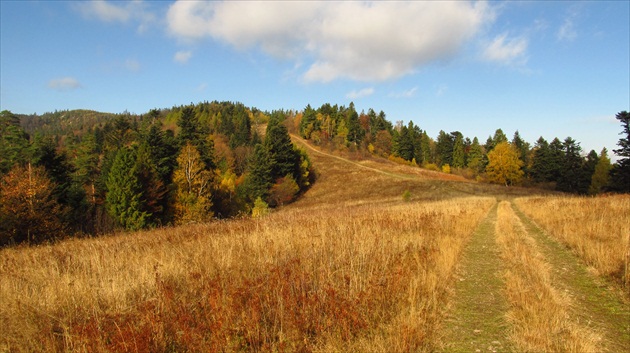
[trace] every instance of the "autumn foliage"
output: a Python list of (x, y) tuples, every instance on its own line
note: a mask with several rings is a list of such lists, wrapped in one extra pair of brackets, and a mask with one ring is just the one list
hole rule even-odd
[(65, 211), (56, 201), (53, 196), (54, 185), (48, 178), (43, 167), (34, 167), (29, 164), (23, 167), (19, 166), (13, 168), (2, 180), (0, 187), (0, 244), (26, 241), (31, 242), (40, 242), (52, 239), (62, 234), (65, 226), (62, 220)]

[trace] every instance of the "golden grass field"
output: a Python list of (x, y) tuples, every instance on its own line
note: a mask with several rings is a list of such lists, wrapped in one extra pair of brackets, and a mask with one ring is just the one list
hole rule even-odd
[[(448, 309), (453, 278), (461, 254), (472, 234), (497, 201), (532, 195), (532, 190), (479, 184), (377, 160), (354, 162), (309, 151), (319, 177), (315, 185), (298, 201), (259, 219), (241, 219), (85, 239), (68, 239), (52, 245), (0, 249), (0, 352), (221, 352), (244, 351), (311, 352), (404, 352), (444, 350), (444, 318)], [(527, 202), (538, 202), (537, 208), (545, 207), (545, 197), (528, 199), (517, 204), (526, 211)], [(405, 190), (411, 195), (408, 201), (402, 201)], [(544, 220), (531, 216), (545, 228)], [(613, 215), (602, 211), (601, 218)], [(583, 199), (593, 203), (600, 199)]]

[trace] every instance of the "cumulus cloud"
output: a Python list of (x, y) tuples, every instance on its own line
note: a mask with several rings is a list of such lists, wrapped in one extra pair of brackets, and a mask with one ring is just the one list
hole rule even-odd
[(83, 87), (78, 80), (72, 77), (64, 77), (62, 78), (53, 79), (48, 82), (48, 87), (54, 90), (61, 91), (67, 91), (77, 89)]
[(507, 33), (499, 35), (487, 45), (483, 53), (483, 57), (488, 61), (497, 62), (505, 64), (523, 64), (526, 60), (526, 53), (528, 45), (528, 41), (525, 37), (508, 38)]
[(273, 57), (307, 63), (301, 77), (306, 81), (326, 82), (342, 78), (363, 81), (381, 81), (399, 77), (413, 72), (423, 65), (452, 58), (482, 28), (483, 24), (493, 20), (493, 12), (485, 2), (466, 2), (462, 1), (446, 2), (324, 2), (304, 1), (250, 2), (234, 1), (212, 2), (178, 1), (169, 7), (167, 15), (168, 30), (171, 35), (182, 40), (195, 40), (210, 38), (227, 43), (240, 50), (255, 48)]
[(108, 22), (112, 22), (127, 23), (133, 21), (138, 21), (138, 31), (141, 32), (145, 31), (149, 24), (155, 20), (155, 15), (149, 11), (145, 2), (141, 0), (136, 0), (128, 2), (117, 2), (101, 0), (95, 0), (93, 1), (85, 1), (76, 3), (75, 7), (87, 18), (95, 18), (101, 21)]
[(192, 52), (190, 51), (179, 51), (175, 53), (173, 60), (176, 62), (183, 64), (187, 63), (192, 56)]
[(374, 88), (370, 87), (369, 88), (365, 88), (358, 90), (354, 90), (350, 92), (346, 95), (347, 98), (352, 99), (356, 99), (372, 95), (374, 92)]

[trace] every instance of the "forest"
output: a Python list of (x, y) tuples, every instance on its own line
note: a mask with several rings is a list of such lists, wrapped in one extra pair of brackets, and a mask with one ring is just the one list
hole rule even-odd
[(325, 104), (315, 110), (309, 105), (299, 112), (282, 110), (266, 112), (237, 103), (213, 101), (150, 111), (142, 115), (101, 113), (85, 110), (57, 111), (40, 115), (18, 115), (4, 110), (0, 115), (0, 245), (25, 242), (34, 243), (49, 241), (64, 235), (92, 235), (165, 226), (207, 222), (211, 220), (265, 214), (268, 210), (294, 201), (316, 181), (316, 172), (306, 152), (292, 143), (292, 133), (321, 148), (359, 158), (386, 158), (394, 162), (447, 173), (458, 174), (472, 180), (512, 186), (526, 186), (586, 195), (614, 192), (630, 193), (630, 113), (623, 111), (616, 116), (622, 126), (619, 148), (613, 151), (620, 159), (612, 164), (607, 150), (584, 152), (578, 142), (570, 137), (548, 141), (541, 137), (533, 145), (523, 140), (517, 130), (510, 139), (500, 128), (482, 144), (477, 137), (470, 139), (458, 131), (448, 133), (441, 130), (435, 139), (414, 123), (390, 122), (382, 111), (377, 114), (372, 108), (358, 113), (352, 102), (348, 107)]

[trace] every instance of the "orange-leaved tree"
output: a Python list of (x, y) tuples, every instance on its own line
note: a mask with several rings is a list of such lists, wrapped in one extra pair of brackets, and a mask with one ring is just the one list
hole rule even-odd
[(13, 168), (4, 177), (0, 186), (0, 244), (17, 243), (25, 241), (32, 242), (39, 242), (52, 239), (61, 235), (66, 229), (64, 222), (62, 221), (65, 210), (57, 202), (53, 194), (55, 187), (48, 177), (43, 167), (33, 166), (29, 162), (28, 166), (17, 166)]

